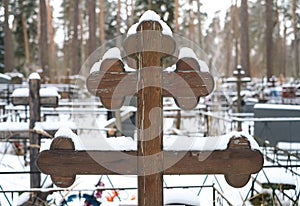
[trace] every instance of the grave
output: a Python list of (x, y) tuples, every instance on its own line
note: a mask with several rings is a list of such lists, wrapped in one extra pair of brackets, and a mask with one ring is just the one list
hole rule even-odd
[[(138, 205), (148, 206), (163, 205), (163, 175), (214, 174), (224, 174), (228, 183), (235, 187), (242, 187), (248, 182), (250, 175), (257, 172), (262, 168), (263, 162), (262, 154), (253, 145), (254, 140), (246, 135), (234, 134), (229, 138), (225, 139), (226, 143), (219, 147), (206, 147), (199, 143), (203, 147), (190, 150), (186, 147), (180, 150), (176, 147), (164, 151), (162, 103), (163, 97), (173, 97), (177, 105), (182, 109), (189, 110), (196, 107), (200, 97), (206, 96), (212, 92), (214, 87), (214, 81), (212, 75), (207, 71), (203, 71), (195, 54), (189, 55), (193, 50), (186, 48), (182, 48), (175, 65), (175, 71), (164, 71), (162, 59), (170, 56), (178, 49), (171, 32), (158, 16), (151, 11), (147, 11), (141, 18), (139, 23), (132, 28), (130, 34), (124, 41), (123, 46), (127, 54), (126, 58), (130, 58), (136, 63), (130, 65), (135, 70), (131, 72), (125, 71), (125, 67), (118, 48), (114, 48), (107, 51), (102, 59), (99, 71), (92, 72), (87, 79), (87, 89), (93, 94), (99, 97), (105, 107), (112, 110), (118, 109), (122, 106), (125, 96), (137, 96), (137, 149), (100, 151), (86, 150), (75, 150), (76, 145), (68, 136), (63, 134), (53, 140), (49, 150), (42, 151), (38, 156), (37, 164), (42, 173), (51, 175), (52, 180), (58, 187), (68, 187), (73, 184), (78, 174), (95, 175), (109, 175), (118, 174), (138, 176)], [(213, 145), (225, 140), (210, 138), (204, 140), (204, 145)]]

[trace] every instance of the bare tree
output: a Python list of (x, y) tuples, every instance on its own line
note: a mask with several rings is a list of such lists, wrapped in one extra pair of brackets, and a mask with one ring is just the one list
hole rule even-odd
[(39, 55), (40, 61), (40, 65), (45, 75), (49, 76), (48, 65), (48, 41), (47, 22), (47, 11), (46, 4), (45, 0), (39, 0), (39, 19), (40, 21), (39, 26), (40, 24), (39, 33), (39, 51), (40, 57)]
[(193, 41), (195, 41), (195, 32), (194, 21), (195, 17), (193, 9), (193, 0), (189, 0), (189, 20), (190, 18), (189, 23), (189, 39)]
[(54, 32), (52, 16), (52, 9), (50, 4), (50, 0), (47, 0), (47, 26), (48, 30), (49, 46), (49, 70), (52, 72), (49, 72), (50, 81), (52, 82), (58, 79), (54, 78), (57, 76), (56, 65), (56, 52), (54, 38)]
[(105, 19), (104, 12), (104, 0), (100, 0), (100, 37), (101, 45), (103, 49), (102, 53), (103, 52), (105, 51), (105, 27), (104, 23), (105, 21), (104, 17)]
[(9, 0), (3, 0), (4, 6), (4, 52), (5, 50), (4, 57), (4, 63), (5, 67), (4, 71), (7, 72), (9, 72), (13, 70), (14, 68), (14, 52), (13, 47), (14, 49), (13, 42), (12, 33), (9, 27), (9, 21), (8, 23), (9, 13), (8, 7), (9, 3)]
[[(21, 3), (22, 17), (22, 27), (24, 43), (25, 55), (25, 69), (26, 71), (30, 63), (30, 56), (29, 45), (27, 29), (26, 21), (26, 17), (24, 11), (24, 9), (23, 0), (19, 3)], [(27, 72), (29, 72), (28, 70)]]
[(241, 65), (244, 71), (246, 76), (251, 76), (250, 68), (249, 49), (249, 37), (248, 18), (248, 5), (247, 0), (242, 0), (241, 2), (240, 21), (241, 25), (240, 30), (240, 34), (241, 58)]
[(89, 31), (88, 48), (88, 54), (90, 54), (95, 50), (97, 46), (96, 33), (96, 22), (95, 5), (95, 0), (88, 0), (88, 19)]
[(233, 24), (234, 37), (235, 49), (235, 55), (234, 68), (236, 68), (238, 64), (239, 60), (239, 35), (238, 18), (238, 11), (237, 0), (236, 0), (232, 14), (232, 18), (234, 23)]
[(202, 21), (200, 9), (201, 5), (201, 1), (200, 3), (201, 0), (197, 0), (197, 11), (198, 27), (198, 44), (199, 42), (200, 46), (203, 46), (203, 41), (202, 26)]
[(179, 5), (178, 0), (174, 0), (174, 32), (178, 32), (179, 30), (178, 20), (179, 16), (178, 12), (179, 8)]
[(292, 0), (292, 20), (293, 24), (294, 40), (294, 53), (295, 67), (296, 77), (299, 77), (300, 74), (299, 73), (300, 66), (299, 65), (299, 51), (298, 36), (297, 22), (296, 5), (296, 0)]
[(117, 46), (120, 47), (121, 45), (120, 31), (121, 29), (121, 0), (118, 0), (117, 3)]
[(273, 50), (272, 52), (273, 48), (273, 0), (265, 0), (265, 5), (266, 23), (266, 28), (265, 32), (266, 32), (265, 36), (266, 40), (266, 58), (267, 76), (268, 80), (270, 79), (273, 74)]
[(79, 52), (80, 52), (78, 36), (79, 15), (79, 0), (74, 0), (73, 11), (73, 27), (72, 46), (72, 72), (73, 74), (77, 74), (79, 72), (80, 68), (80, 63)]

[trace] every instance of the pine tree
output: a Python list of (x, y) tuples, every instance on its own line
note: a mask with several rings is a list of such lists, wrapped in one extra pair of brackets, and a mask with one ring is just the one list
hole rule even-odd
[(168, 1), (162, 0), (149, 0), (151, 1), (136, 0), (135, 3), (135, 8), (134, 12), (135, 16), (135, 23), (139, 18), (146, 10), (150, 9), (156, 12), (170, 27), (170, 28), (174, 28), (174, 0), (166, 0)]
[(15, 50), (15, 57), (16, 69), (27, 74), (32, 71), (29, 70), (36, 61), (38, 55), (37, 50), (38, 46), (36, 42), (37, 42), (37, 21), (38, 17), (37, 12), (38, 10), (36, 1), (23, 0), (19, 0), (14, 2), (14, 24), (16, 25), (14, 30)]

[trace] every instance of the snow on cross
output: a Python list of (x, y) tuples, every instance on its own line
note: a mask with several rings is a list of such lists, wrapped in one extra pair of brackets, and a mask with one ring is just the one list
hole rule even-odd
[[(253, 140), (247, 139), (247, 135), (232, 135), (224, 150), (201, 151), (193, 150), (164, 150), (163, 142), (163, 132), (162, 97), (173, 97), (180, 108), (185, 109), (192, 109), (197, 106), (199, 98), (206, 96), (212, 92), (214, 87), (214, 81), (210, 73), (201, 71), (201, 65), (196, 57), (184, 56), (177, 61), (175, 72), (165, 72), (161, 60), (165, 57), (172, 56), (176, 47), (176, 43), (172, 36), (164, 34), (164, 28), (159, 17), (152, 10), (144, 14), (136, 28), (124, 41), (124, 47), (128, 58), (135, 59), (137, 68), (135, 72), (125, 72), (123, 60), (115, 56), (116, 50), (111, 52), (110, 58), (102, 59), (99, 71), (92, 72), (87, 79), (87, 87), (90, 92), (100, 98), (104, 106), (109, 109), (120, 109), (126, 96), (137, 95), (137, 128), (138, 134), (137, 151), (76, 151), (72, 139), (60, 137), (54, 139), (49, 150), (42, 152), (39, 156), (37, 164), (42, 172), (50, 175), (55, 184), (62, 187), (67, 187), (73, 184), (77, 174), (123, 174), (138, 175), (138, 205), (148, 206), (157, 205), (163, 205), (163, 175), (194, 174), (224, 174), (228, 183), (235, 187), (243, 187), (248, 181), (251, 174), (256, 173), (262, 168), (263, 162), (262, 154), (258, 150), (251, 148)], [(206, 142), (211, 141), (207, 137)], [(67, 170), (65, 164), (69, 165)], [(217, 142), (209, 142), (213, 144)]]

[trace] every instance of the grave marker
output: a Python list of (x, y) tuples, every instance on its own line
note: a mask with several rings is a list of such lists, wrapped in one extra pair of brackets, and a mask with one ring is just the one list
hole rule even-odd
[(185, 109), (192, 109), (198, 104), (198, 100), (212, 92), (214, 83), (212, 76), (207, 72), (202, 72), (197, 59), (188, 57), (178, 59), (175, 72), (163, 72), (162, 58), (169, 56), (174, 52), (176, 46), (172, 36), (164, 34), (163, 27), (159, 21), (144, 20), (137, 27), (137, 32), (129, 36), (124, 43), (124, 48), (129, 58), (133, 58), (136, 63), (136, 72), (125, 72), (124, 65), (121, 59), (112, 57), (103, 60), (99, 71), (91, 73), (87, 80), (87, 87), (90, 92), (100, 98), (104, 106), (109, 109), (119, 109), (122, 105), (126, 96), (137, 95), (138, 101), (137, 113), (138, 117), (137, 129), (138, 133), (137, 151), (75, 151), (72, 140), (62, 137), (57, 138), (53, 140), (50, 150), (42, 152), (39, 156), (37, 164), (41, 171), (46, 174), (50, 174), (54, 183), (58, 186), (65, 187), (72, 185), (77, 174), (98, 174), (104, 175), (119, 174), (138, 175), (138, 205), (148, 206), (163, 205), (163, 175), (194, 174), (224, 174), (228, 183), (236, 187), (241, 187), (247, 183), (252, 173), (256, 173), (262, 168), (263, 160), (261, 153), (250, 148), (250, 143), (244, 138), (231, 138), (226, 150), (208, 151), (163, 151), (163, 128), (162, 101), (163, 97), (173, 97), (180, 108)]

